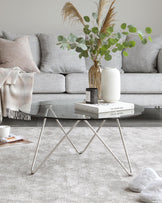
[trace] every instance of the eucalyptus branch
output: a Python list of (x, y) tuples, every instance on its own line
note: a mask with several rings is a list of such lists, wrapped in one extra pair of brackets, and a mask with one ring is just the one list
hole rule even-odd
[(145, 44), (149, 41), (152, 41), (150, 34), (152, 33), (152, 29), (149, 27), (145, 27), (145, 34), (144, 34), (132, 25), (127, 25), (126, 23), (122, 23), (120, 27), (122, 29), (118, 32), (114, 32), (113, 19), (115, 13), (114, 10), (114, 4), (115, 0), (113, 0), (103, 23), (101, 27), (99, 26), (99, 22), (101, 18), (101, 14), (103, 9), (103, 5), (105, 6), (106, 0), (99, 0), (100, 4), (100, 9), (99, 7), (98, 13), (92, 13), (92, 16), (95, 21), (95, 25), (92, 27), (89, 25), (91, 20), (89, 16), (85, 16), (82, 18), (79, 13), (73, 5), (69, 4), (65, 5), (65, 10), (66, 18), (70, 16), (73, 20), (78, 19), (83, 25), (83, 33), (85, 34), (85, 38), (83, 37), (79, 37), (71, 33), (68, 37), (61, 36), (63, 35), (58, 36), (58, 44), (63, 48), (67, 48), (68, 50), (73, 49), (78, 53), (80, 58), (85, 57), (90, 57), (94, 61), (98, 60), (100, 62), (103, 57), (108, 61), (112, 59), (111, 53), (114, 53), (118, 51), (122, 52), (125, 57), (129, 54), (123, 49), (128, 48), (132, 48), (136, 45), (135, 41), (128, 41), (121, 42), (122, 36), (135, 35), (141, 40), (141, 43)]

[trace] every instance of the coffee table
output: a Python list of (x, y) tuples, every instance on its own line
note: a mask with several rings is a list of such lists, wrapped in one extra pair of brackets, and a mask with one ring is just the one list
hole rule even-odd
[[(84, 153), (92, 142), (95, 137), (97, 137), (100, 141), (115, 159), (123, 169), (128, 175), (133, 175), (132, 169), (125, 142), (119, 120), (125, 118), (129, 118), (141, 115), (144, 110), (144, 108), (140, 106), (136, 105), (135, 106), (134, 110), (118, 111), (111, 113), (105, 113), (98, 117), (96, 114), (91, 114), (87, 112), (79, 111), (75, 109), (75, 103), (80, 101), (69, 100), (71, 101), (61, 101), (57, 100), (55, 101), (51, 101), (39, 102), (32, 105), (30, 115), (33, 117), (42, 118), (43, 122), (40, 133), (37, 143), (35, 151), (31, 168), (31, 174), (35, 174), (38, 170), (46, 161), (62, 142), (66, 138), (69, 142), (76, 152), (76, 153), (80, 155)], [(58, 125), (62, 131), (63, 132), (63, 136), (60, 140), (47, 155), (41, 163), (35, 168), (35, 165), (37, 158), (39, 148), (43, 134), (47, 119), (53, 119)], [(106, 121), (110, 120), (113, 119), (117, 122), (118, 130), (119, 128), (119, 133), (124, 150), (127, 162), (128, 162), (128, 167), (125, 166), (122, 162), (115, 154), (111, 149), (103, 140), (99, 134), (100, 129), (101, 129)], [(85, 147), (82, 151), (79, 151), (75, 145), (73, 143), (69, 136), (71, 132), (80, 122), (84, 122), (91, 130), (94, 134), (90, 139), (86, 146)], [(66, 132), (61, 122), (64, 120), (73, 120), (75, 121), (74, 125), (70, 128), (70, 130)], [(96, 120), (100, 121), (100, 124), (97, 130), (88, 122), (92, 120)]]

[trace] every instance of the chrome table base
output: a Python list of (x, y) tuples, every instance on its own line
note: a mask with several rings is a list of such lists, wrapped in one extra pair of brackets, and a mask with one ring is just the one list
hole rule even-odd
[[(43, 123), (40, 134), (38, 140), (36, 148), (33, 159), (31, 170), (31, 174), (33, 174), (37, 172), (38, 170), (46, 161), (57, 148), (63, 141), (66, 137), (68, 141), (69, 141), (71, 145), (78, 154), (80, 155), (86, 151), (89, 146), (92, 142), (95, 137), (97, 137), (105, 147), (111, 154), (123, 169), (127, 174), (131, 176), (132, 174), (132, 170), (130, 161), (126, 147), (120, 124), (119, 119), (116, 119), (117, 125), (118, 126), (121, 139), (125, 154), (128, 164), (128, 170), (125, 166), (121, 161), (114, 153), (110, 148), (102, 139), (98, 134), (100, 130), (104, 124), (106, 120), (102, 120), (102, 122), (96, 131), (92, 126), (88, 121), (89, 120), (83, 120), (91, 130), (94, 134), (91, 138), (88, 143), (82, 151), (78, 151), (78, 150), (71, 140), (69, 136), (70, 132), (80, 123), (80, 120), (77, 120), (73, 126), (72, 126), (68, 132), (67, 133), (58, 119), (56, 119), (56, 121), (58, 125), (64, 134), (64, 135), (61, 139), (55, 146), (48, 154), (40, 164), (34, 169), (38, 153), (40, 144), (41, 143), (41, 139), (43, 135), (44, 130), (47, 120), (47, 118), (44, 118)], [(51, 111), (54, 116), (56, 116), (55, 113), (51, 107), (50, 106), (48, 110), (47, 108), (46, 114), (48, 114), (48, 111)]]

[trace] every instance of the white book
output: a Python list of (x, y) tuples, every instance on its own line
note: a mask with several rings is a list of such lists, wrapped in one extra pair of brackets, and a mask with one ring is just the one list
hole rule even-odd
[(79, 114), (88, 116), (95, 119), (108, 118), (118, 118), (123, 117), (130, 116), (134, 115), (134, 109), (130, 109), (126, 110), (123, 110), (115, 111), (100, 113), (98, 114), (86, 111), (78, 110), (76, 110), (76, 113)]
[(88, 104), (84, 102), (79, 103), (75, 103), (75, 109), (82, 110), (82, 111), (86, 111), (94, 113), (99, 113), (110, 112), (124, 110), (134, 109), (134, 104), (132, 103), (121, 102), (119, 101), (120, 102), (111, 103), (107, 103), (102, 100), (97, 104)]
[(22, 141), (24, 139), (20, 136), (16, 136), (12, 134), (11, 134), (7, 137), (5, 137), (0, 140), (1, 143), (9, 143), (18, 141)]

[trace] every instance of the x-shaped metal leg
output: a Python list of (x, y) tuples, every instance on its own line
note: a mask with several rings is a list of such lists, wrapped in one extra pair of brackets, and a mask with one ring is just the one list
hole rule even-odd
[(128, 164), (129, 170), (127, 169), (121, 161), (114, 153), (110, 148), (110, 147), (106, 145), (106, 144), (103, 140), (99, 135), (98, 132), (103, 125), (105, 121), (105, 119), (102, 123), (101, 127), (99, 128), (98, 128), (97, 132), (87, 120), (85, 120), (86, 125), (87, 124), (94, 134), (87, 145), (86, 146), (84, 150), (81, 152), (85, 152), (88, 147), (93, 140), (95, 136), (96, 137), (97, 137), (106, 148), (112, 155), (115, 159), (125, 171), (127, 174), (131, 176), (132, 174), (133, 176), (132, 171), (131, 165), (128, 154), (126, 147), (125, 141), (123, 136), (120, 124), (119, 119), (116, 119), (117, 124), (119, 129), (120, 135), (122, 142), (124, 150)]
[[(101, 124), (96, 131), (87, 120), (84, 120), (84, 121), (94, 134), (89, 141), (85, 148), (80, 152), (78, 150), (69, 137), (70, 132), (79, 124), (80, 120), (77, 120), (74, 124), (69, 130), (70, 131), (66, 132), (65, 131), (62, 125), (58, 119), (56, 119), (56, 121), (58, 125), (64, 134), (64, 135), (51, 151), (48, 154), (44, 159), (38, 166), (34, 171), (34, 168), (37, 157), (41, 140), (44, 130), (47, 120), (47, 118), (44, 118), (43, 123), (40, 134), (37, 144), (33, 160), (31, 170), (31, 174), (32, 174), (36, 173), (38, 169), (42, 166), (51, 155), (63, 141), (66, 137), (68, 141), (69, 141), (71, 145), (78, 154), (81, 154), (85, 152), (95, 137), (97, 137), (106, 148), (112, 155), (120, 165), (126, 172), (128, 175), (132, 175), (132, 171), (130, 162), (126, 147), (124, 139), (120, 125), (119, 119), (116, 119), (118, 126), (122, 142), (127, 160), (128, 161), (129, 171), (128, 170), (120, 160), (112, 151), (106, 144), (98, 134), (99, 130), (101, 129), (105, 122), (105, 120), (103, 120)], [(54, 116), (56, 116), (55, 113), (51, 107), (49, 107), (46, 112), (47, 115), (49, 110), (50, 111), (51, 111)]]
[[(35, 164), (38, 153), (39, 147), (41, 140), (41, 138), (43, 134), (44, 129), (46, 122), (47, 119), (45, 118), (43, 122), (43, 124), (40, 134), (36, 148), (32, 164), (31, 170), (31, 174), (34, 174), (46, 161), (50, 156), (57, 148), (63, 141), (66, 137), (68, 139), (74, 148), (77, 153), (79, 154), (79, 152), (73, 144), (68, 136), (68, 133), (69, 135), (71, 131), (77, 126), (80, 121), (79, 120), (75, 122), (75, 123), (66, 134), (65, 130), (64, 132), (65, 134), (61, 139), (55, 146), (51, 151), (44, 159), (34, 171), (34, 168)], [(60, 128), (63, 129), (62, 125), (61, 124)]]

